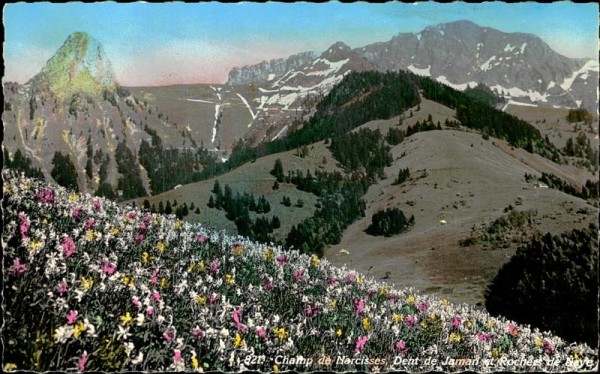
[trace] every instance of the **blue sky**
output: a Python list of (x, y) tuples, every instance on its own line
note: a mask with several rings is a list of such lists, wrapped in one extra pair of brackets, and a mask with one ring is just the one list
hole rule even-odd
[(387, 41), (400, 32), (418, 32), (430, 25), (464, 19), (506, 32), (524, 32), (538, 35), (559, 53), (571, 57), (598, 57), (598, 5), (561, 2), (546, 4), (531, 2), (512, 4), (493, 2), (471, 4), (461, 3), (442, 4), (430, 2), (408, 4), (393, 2), (382, 4), (361, 3), (345, 4), (334, 2), (320, 4), (310, 3), (239, 3), (235, 4), (205, 3), (196, 4), (174, 3), (155, 4), (141, 3), (106, 3), (89, 4), (77, 3), (52, 4), (48, 3), (27, 3), (7, 4), (4, 9), (5, 45), (4, 50), (5, 80), (25, 82), (38, 72), (72, 32), (85, 30), (101, 42), (113, 64), (119, 83), (126, 85), (150, 85), (176, 83), (223, 83), (230, 68), (309, 50), (320, 52), (337, 41), (342, 41), (354, 48), (379, 41)]

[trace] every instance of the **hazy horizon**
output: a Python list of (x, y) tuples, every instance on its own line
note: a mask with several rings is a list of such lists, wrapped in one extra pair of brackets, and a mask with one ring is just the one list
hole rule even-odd
[(4, 5), (5, 41), (4, 45), (5, 81), (24, 83), (38, 73), (71, 33), (84, 30), (101, 43), (113, 65), (118, 82), (125, 86), (153, 86), (202, 83), (225, 84), (229, 70), (236, 66), (250, 65), (307, 51), (320, 53), (336, 42), (341, 41), (354, 48), (377, 42), (387, 41), (399, 33), (418, 33), (428, 26), (460, 20), (469, 20), (481, 26), (494, 28), (504, 32), (519, 32), (537, 35), (558, 53), (574, 58), (598, 58), (598, 4), (548, 3), (482, 3), (476, 4), (454, 3), (390, 3), (380, 4), (362, 3), (344, 4), (335, 2), (323, 3), (246, 3), (231, 4), (211, 3), (190, 4), (176, 3), (153, 4), (145, 3), (106, 3), (84, 4), (19, 3)]

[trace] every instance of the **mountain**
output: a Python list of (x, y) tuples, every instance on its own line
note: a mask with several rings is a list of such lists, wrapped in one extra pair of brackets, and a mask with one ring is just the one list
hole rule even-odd
[[(470, 21), (457, 21), (428, 27), (418, 33), (401, 33), (386, 42), (378, 42), (359, 48), (351, 49), (342, 43), (336, 43), (324, 53), (344, 54), (345, 58), (331, 59), (322, 56), (301, 66), (289, 69), (283, 75), (280, 69), (276, 72), (283, 78), (274, 82), (263, 79), (243, 80), (244, 84), (258, 84), (264, 94), (254, 100), (262, 106), (276, 104), (286, 109), (303, 106), (297, 103), (298, 96), (289, 94), (302, 92), (303, 97), (327, 93), (331, 86), (326, 84), (337, 79), (324, 72), (335, 72), (338, 76), (349, 70), (375, 69), (381, 71), (409, 70), (413, 73), (430, 77), (459, 90), (482, 83), (489, 87), (512, 104), (532, 104), (551, 107), (586, 108), (595, 113), (598, 105), (597, 89), (598, 73), (598, 62), (590, 59), (574, 59), (563, 56), (554, 51), (540, 38), (532, 34), (516, 33), (507, 33), (487, 27), (481, 27)], [(321, 76), (325, 82), (316, 84), (304, 71), (316, 65), (322, 68), (311, 75)], [(249, 72), (261, 71), (265, 68), (262, 64), (242, 68), (248, 78), (254, 75)], [(353, 62), (345, 64), (342, 70), (335, 70), (339, 65), (330, 65), (318, 59), (341, 62), (346, 58)], [(230, 77), (229, 83), (234, 82), (231, 77), (241, 69), (234, 68)], [(296, 88), (291, 90), (281, 90), (282, 86)], [(290, 79), (297, 80), (288, 85)]]
[(32, 166), (40, 169), (47, 179), (60, 179), (76, 186), (80, 191), (101, 193), (111, 197), (119, 192), (125, 197), (134, 197), (150, 193), (152, 189), (150, 176), (154, 170), (145, 170), (138, 154), (143, 143), (160, 143), (165, 147), (196, 147), (187, 129), (172, 122), (155, 108), (133, 97), (129, 91), (118, 85), (109, 59), (100, 43), (87, 33), (77, 32), (70, 35), (37, 75), (23, 85), (11, 82), (4, 84), (4, 111), (2, 117), (5, 131), (3, 147), (9, 157), (13, 157), (18, 150), (32, 162)]
[(317, 56), (316, 52), (309, 51), (296, 54), (284, 59), (275, 59), (268, 61), (264, 61), (258, 64), (252, 65), (247, 65), (241, 68), (235, 67), (229, 72), (227, 84), (232, 85), (246, 84), (256, 82), (271, 81), (280, 77), (289, 71), (294, 69), (310, 61), (314, 60)]
[(479, 83), (485, 84), (508, 99), (523, 102), (549, 106), (580, 107), (595, 108), (597, 101), (598, 62), (591, 60), (573, 59), (561, 55), (554, 51), (541, 39), (535, 35), (520, 33), (506, 33), (487, 27), (481, 27), (470, 21), (458, 21), (428, 27), (417, 34), (403, 33), (397, 35), (387, 42), (371, 44), (354, 50), (378, 66), (381, 71), (404, 69), (433, 78), (452, 87), (463, 90), (469, 85), (473, 86)]
[(37, 85), (48, 88), (60, 99), (64, 99), (76, 94), (84, 94), (96, 96), (104, 90), (115, 90), (117, 85), (111, 62), (107, 57), (101, 44), (87, 33), (81, 32), (75, 32), (69, 36), (65, 42), (51, 59), (47, 63), (40, 73), (33, 77), (29, 84)]

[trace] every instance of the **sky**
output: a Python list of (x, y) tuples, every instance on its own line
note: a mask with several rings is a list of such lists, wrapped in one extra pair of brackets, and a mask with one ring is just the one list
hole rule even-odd
[(400, 32), (418, 32), (431, 25), (464, 19), (502, 31), (531, 33), (540, 37), (556, 51), (568, 57), (598, 58), (598, 5), (593, 3), (579, 4), (568, 2), (540, 3), (533, 2), (515, 3), (488, 2), (471, 4), (459, 2), (443, 4), (433, 2), (411, 3), (390, 2), (381, 4), (361, 2), (346, 4), (336, 2), (316, 3), (218, 3), (214, 2), (194, 4), (178, 3), (70, 3), (17, 3), (4, 5), (4, 47), (5, 81), (24, 83), (38, 73), (72, 32), (86, 31), (102, 44), (113, 66), (118, 82), (125, 86), (159, 85), (185, 83), (224, 83), (231, 67), (253, 64), (273, 58), (280, 58), (304, 51), (322, 52), (335, 42), (342, 41), (354, 48), (381, 41), (387, 41)]

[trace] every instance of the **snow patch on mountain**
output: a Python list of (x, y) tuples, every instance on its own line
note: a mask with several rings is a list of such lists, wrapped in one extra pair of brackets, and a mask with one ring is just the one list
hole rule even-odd
[(436, 80), (441, 83), (460, 91), (463, 91), (470, 86), (473, 87), (477, 86), (478, 83), (474, 81), (469, 82), (461, 84), (457, 84), (449, 82), (447, 78), (447, 77), (442, 75), (442, 76), (437, 77)]
[(494, 56), (493, 56), (480, 66), (480, 68), (482, 71), (486, 71), (490, 69), (491, 69), (491, 65), (490, 67), (491, 62), (495, 60), (496, 58), (495, 54)]
[(408, 66), (408, 70), (409, 70), (415, 74), (423, 76), (429, 76), (431, 75), (430, 72), (431, 65), (430, 64), (427, 68), (423, 69), (418, 68), (411, 64), (411, 65)]
[(309, 76), (327, 76), (331, 74), (337, 73), (345, 64), (349, 62), (348, 58), (336, 62), (332, 62), (326, 59), (318, 58), (313, 63), (313, 65), (318, 64), (316, 63), (322, 62), (329, 66), (327, 70), (317, 71), (310, 72), (305, 75)]
[(593, 60), (589, 60), (578, 70), (573, 73), (571, 77), (566, 78), (560, 86), (563, 90), (568, 91), (571, 87), (577, 76), (581, 74), (581, 79), (586, 79), (589, 72), (599, 72), (599, 66), (598, 61)]

